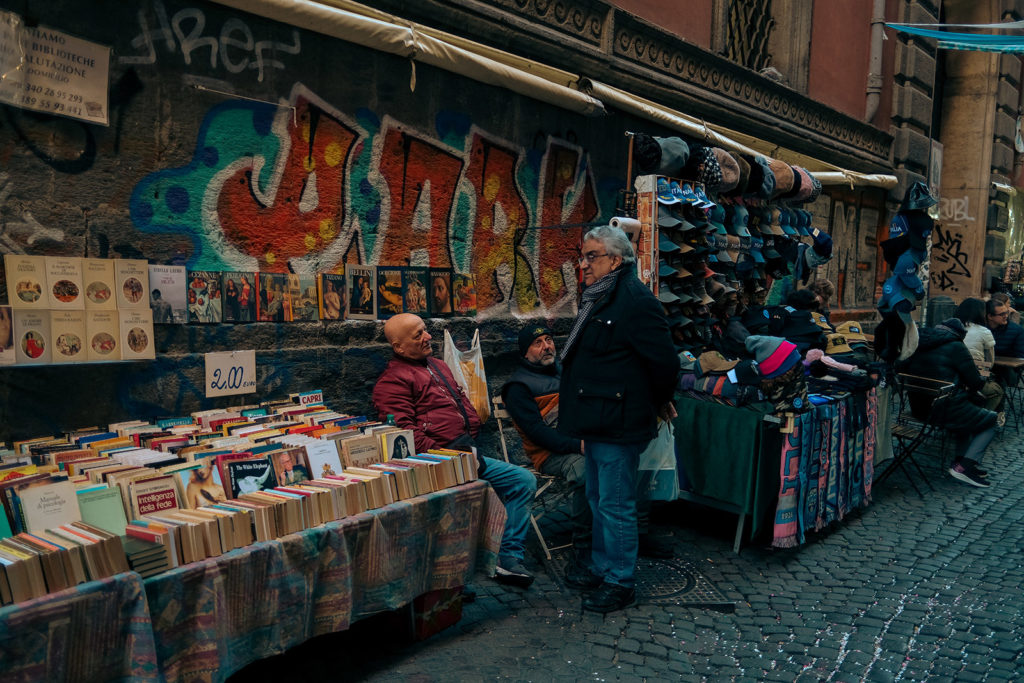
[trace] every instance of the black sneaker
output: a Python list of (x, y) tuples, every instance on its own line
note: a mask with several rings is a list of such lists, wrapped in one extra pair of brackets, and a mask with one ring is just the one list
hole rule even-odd
[(957, 462), (948, 470), (951, 476), (960, 481), (971, 485), (977, 487), (985, 488), (990, 486), (989, 481), (967, 467), (961, 462)]
[(961, 460), (961, 462), (967, 470), (976, 474), (981, 477), (988, 477), (988, 471), (980, 468), (977, 462), (970, 459), (965, 458)]
[(508, 560), (503, 562), (499, 562), (495, 572), (494, 579), (500, 583), (524, 588), (528, 588), (534, 582), (534, 577), (524, 566), (520, 560)]
[(635, 589), (605, 582), (596, 590), (583, 599), (582, 604), (583, 609), (600, 613), (607, 613), (627, 608), (636, 604), (636, 593)]
[(568, 587), (580, 590), (592, 590), (598, 588), (602, 583), (602, 578), (591, 571), (588, 567), (581, 563), (575, 562), (566, 570), (564, 577), (564, 582)]

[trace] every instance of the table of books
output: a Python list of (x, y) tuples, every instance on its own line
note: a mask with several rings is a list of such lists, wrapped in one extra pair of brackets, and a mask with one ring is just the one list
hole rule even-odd
[(485, 481), (478, 481), (400, 502), (275, 540), (237, 549), (215, 558), (186, 565), (143, 581), (136, 573), (127, 573), (0, 609), (0, 681), (82, 680), (184, 680), (221, 681), (253, 661), (280, 653), (314, 636), (345, 629), (361, 618), (406, 605), (422, 593), (465, 585), (479, 568), (493, 570), (505, 518), (504, 507)]
[(748, 539), (752, 539), (770, 523), (773, 528), (772, 546), (791, 547), (804, 543), (808, 530), (818, 530), (870, 502), (876, 434), (877, 408), (876, 390), (841, 394), (792, 417), (789, 433), (782, 433), (786, 419), (765, 421), (772, 408), (764, 404), (740, 407), (682, 397), (677, 403), (678, 417), (675, 421), (676, 446), (683, 497), (735, 512), (741, 516), (735, 545), (737, 552), (745, 516), (751, 518)]

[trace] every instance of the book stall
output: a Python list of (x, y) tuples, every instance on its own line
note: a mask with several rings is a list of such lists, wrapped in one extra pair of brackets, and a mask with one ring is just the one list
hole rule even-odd
[(0, 602), (0, 647), (5, 675), (73, 680), (123, 678), (178, 680), (202, 675), (219, 681), (256, 659), (279, 653), (314, 636), (344, 629), (359, 618), (406, 606), (427, 595), (442, 601), (469, 580), (478, 568), (493, 566), (504, 520), (504, 509), (487, 484), (477, 479), (477, 459), (472, 453), (440, 449), (417, 453), (412, 431), (327, 409), (318, 390), (279, 400), (152, 422), (131, 421), (64, 435), (19, 441), (3, 452), (0, 470)]
[(675, 425), (682, 497), (739, 514), (734, 549), (772, 524), (772, 545), (788, 548), (805, 542), (807, 531), (818, 530), (870, 502), (877, 428), (879, 366), (858, 321), (832, 324), (812, 281), (818, 268), (833, 257), (833, 242), (812, 211), (822, 185), (803, 168), (763, 156), (729, 151), (678, 138), (658, 138), (630, 133), (630, 157), (638, 173), (614, 223), (629, 233), (637, 251), (638, 275), (660, 299), (683, 365)]

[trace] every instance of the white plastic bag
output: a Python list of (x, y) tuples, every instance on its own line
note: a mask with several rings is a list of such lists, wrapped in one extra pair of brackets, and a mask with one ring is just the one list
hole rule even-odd
[(443, 356), (444, 360), (474, 407), (481, 422), (486, 422), (490, 415), (490, 402), (479, 337), (478, 328), (475, 332), (469, 351), (461, 352), (455, 345), (449, 332), (445, 329)]
[(674, 429), (671, 423), (659, 420), (658, 434), (640, 455), (638, 469), (638, 495), (649, 500), (668, 501), (677, 499), (679, 495), (679, 485), (675, 447)]

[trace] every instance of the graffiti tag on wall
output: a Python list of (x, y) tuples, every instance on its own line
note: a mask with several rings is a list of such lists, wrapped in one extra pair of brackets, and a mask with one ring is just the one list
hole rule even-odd
[(575, 300), (575, 268), (581, 229), (529, 229), (533, 227), (591, 222), (601, 213), (589, 159), (580, 146), (549, 136), (541, 150), (525, 150), (475, 127), (461, 114), (441, 113), (435, 137), (363, 109), (351, 117), (297, 83), (286, 106), (233, 100), (210, 109), (200, 127), (193, 157), (186, 166), (154, 172), (135, 185), (130, 204), (132, 223), (145, 232), (172, 232), (189, 236), (194, 246), (189, 266), (202, 269), (313, 272), (327, 270), (342, 262), (447, 267), (477, 274), (480, 309), (500, 305), (523, 312), (549, 311)]
[(962, 198), (942, 198), (939, 203), (940, 219), (933, 230), (930, 257), (930, 284), (943, 293), (955, 293), (968, 288), (972, 277), (970, 262), (971, 256), (965, 245), (965, 235), (968, 229), (963, 223), (975, 223), (975, 218), (970, 215), (969, 200), (966, 196)]

